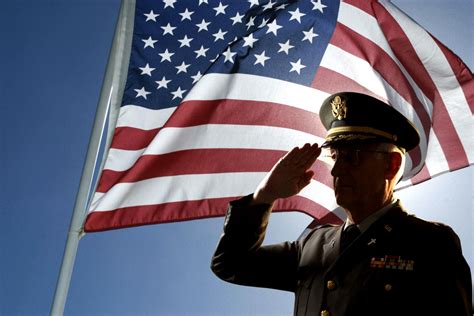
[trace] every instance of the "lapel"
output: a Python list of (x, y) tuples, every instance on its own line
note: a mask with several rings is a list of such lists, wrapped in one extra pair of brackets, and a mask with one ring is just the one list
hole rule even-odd
[(334, 264), (338, 257), (340, 252), (340, 242), (342, 231), (342, 229), (344, 225), (340, 225), (340, 226), (334, 228), (335, 232), (331, 237), (327, 239), (325, 244), (323, 246), (323, 254), (324, 252), (323, 261), (323, 266), (330, 266)]
[(353, 262), (353, 260), (360, 260), (360, 258), (371, 254), (390, 251), (395, 236), (399, 235), (401, 229), (399, 224), (401, 220), (406, 214), (399, 202), (397, 202), (390, 210), (375, 222), (341, 253), (340, 252), (340, 242), (342, 230), (342, 226), (338, 228), (338, 230), (335, 236), (335, 243), (333, 248), (329, 249), (330, 243), (326, 244), (325, 246), (328, 250), (327, 255), (332, 263), (328, 270), (333, 270), (347, 262)]

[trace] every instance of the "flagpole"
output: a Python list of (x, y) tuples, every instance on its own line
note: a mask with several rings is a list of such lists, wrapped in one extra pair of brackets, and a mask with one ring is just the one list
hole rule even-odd
[[(130, 53), (134, 19), (135, 0), (122, 0), (120, 11), (110, 52), (100, 96), (96, 112), (92, 131), (84, 164), (69, 230), (51, 309), (51, 315), (58, 316), (63, 315), (80, 238), (84, 235), (83, 226), (88, 208), (93, 180), (103, 135), (108, 114), (109, 120), (108, 131), (113, 130), (121, 100), (126, 79), (126, 74)], [(112, 133), (108, 133), (105, 148), (109, 148)]]

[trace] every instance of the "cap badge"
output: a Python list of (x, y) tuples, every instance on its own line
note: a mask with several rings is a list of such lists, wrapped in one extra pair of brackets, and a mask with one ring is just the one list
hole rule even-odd
[(331, 102), (333, 116), (339, 120), (345, 119), (346, 117), (347, 112), (346, 101), (341, 99), (340, 96), (335, 96)]

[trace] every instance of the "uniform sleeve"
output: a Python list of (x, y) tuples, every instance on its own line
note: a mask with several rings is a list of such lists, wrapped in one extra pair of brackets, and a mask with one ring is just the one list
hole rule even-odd
[(289, 291), (294, 291), (296, 286), (296, 275), (299, 253), (297, 244), (289, 242), (265, 246), (262, 245), (272, 208), (268, 205), (249, 205), (252, 196), (248, 196), (230, 203), (225, 220), (224, 229), (211, 262), (211, 269), (220, 279), (236, 284), (277, 289)]

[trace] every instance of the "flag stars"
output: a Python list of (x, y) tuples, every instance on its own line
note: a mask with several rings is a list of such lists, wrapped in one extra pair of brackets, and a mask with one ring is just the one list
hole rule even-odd
[(158, 42), (156, 41), (158, 40), (153, 40), (151, 36), (147, 39), (143, 39), (141, 40), (145, 43), (144, 48), (145, 50), (145, 48), (150, 47), (154, 48), (154, 43)]
[(141, 71), (141, 75), (145, 75), (145, 74), (151, 77), (152, 76), (151, 72), (155, 70), (155, 68), (151, 68), (148, 63), (144, 66), (146, 67), (139, 67), (139, 68), (142, 72)]
[(269, 19), (262, 19), (262, 21), (260, 25), (259, 24), (258, 28), (262, 28), (266, 26), (268, 22)]
[(289, 50), (295, 46), (291, 45), (289, 40), (288, 40), (284, 43), (279, 43), (280, 48), (278, 52), (278, 53), (283, 52), (284, 52), (288, 55), (289, 54)]
[(164, 8), (170, 7), (174, 8), (174, 3), (178, 2), (176, 1), (178, 0), (163, 0), (164, 6)]
[(171, 62), (171, 57), (172, 55), (173, 57), (174, 53), (170, 53), (168, 50), (167, 48), (164, 52), (158, 55), (162, 57), (161, 62), (166, 61), (164, 60)]
[(207, 22), (203, 19), (201, 23), (195, 25), (199, 27), (198, 32), (199, 32), (203, 30), (204, 30), (208, 31), (208, 27), (211, 23), (212, 22)]
[(296, 62), (290, 62), (290, 63), (292, 67), (290, 71), (288, 72), (292, 72), (294, 71), (298, 73), (299, 75), (301, 70), (302, 69), (306, 67), (306, 66), (301, 64), (301, 59), (297, 59), (299, 60)]
[(248, 31), (253, 25), (254, 27), (255, 23), (254, 21), (256, 17), (250, 17), (248, 23), (246, 24), (247, 28)]
[(145, 22), (147, 22), (151, 20), (152, 21), (156, 22), (156, 17), (160, 16), (158, 15), (160, 14), (155, 14), (153, 10), (151, 10), (150, 13), (146, 14), (146, 13), (144, 14), (147, 18)]
[(173, 95), (173, 100), (177, 98), (183, 99), (181, 98), (183, 98), (183, 94), (188, 90), (181, 90), (181, 89), (179, 86), (178, 89), (170, 93)]
[(298, 7), (295, 11), (288, 11), (291, 15), (289, 21), (295, 20), (299, 22), (301, 25), (301, 17), (302, 17), (307, 14), (305, 14), (300, 12)]
[(208, 4), (208, 0), (199, 0), (199, 5), (198, 3), (199, 6), (204, 3), (207, 4)]
[(303, 31), (304, 37), (302, 40), (303, 41), (307, 40), (311, 43), (313, 42), (313, 38), (318, 36), (319, 35), (313, 32), (313, 28), (312, 28), (308, 31)]
[(158, 84), (157, 89), (157, 90), (161, 88), (163, 88), (167, 89), (168, 88), (167, 84), (171, 82), (171, 80), (167, 80), (164, 75), (163, 78), (159, 81), (154, 81)]
[(182, 72), (187, 73), (187, 68), (192, 64), (185, 64), (184, 60), (181, 65), (175, 67), (177, 70), (178, 68), (177, 74), (181, 73)]
[(225, 9), (229, 6), (227, 5), (223, 6), (221, 2), (219, 2), (219, 6), (214, 8), (213, 8), (216, 12), (216, 16), (220, 14), (224, 14), (225, 16)]
[(231, 52), (230, 47), (228, 47), (226, 51), (221, 54), (225, 57), (224, 63), (227, 62), (229, 62), (234, 63), (233, 56), (237, 54), (235, 52)]
[(193, 79), (193, 84), (194, 84), (202, 78), (202, 75), (200, 71), (197, 71), (199, 72), (195, 75), (190, 77)]
[(259, 1), (257, 0), (248, 0), (248, 1), (250, 5), (249, 9), (250, 7), (251, 9), (254, 5), (259, 6)]
[(147, 91), (146, 91), (144, 87), (140, 88), (142, 89), (135, 89), (133, 90), (137, 93), (136, 98), (141, 97), (142, 97), (146, 100), (147, 99), (147, 95), (152, 93)]
[(266, 5), (262, 7), (263, 11), (269, 10), (273, 8), (273, 6), (277, 3), (270, 0)]
[(173, 32), (174, 29), (176, 29), (176, 27), (171, 26), (169, 22), (166, 26), (162, 26), (161, 28), (162, 28), (164, 32), (163, 31), (163, 35), (170, 34), (170, 35), (174, 35)]
[(196, 54), (196, 58), (198, 58), (202, 56), (202, 57), (206, 57), (206, 52), (210, 49), (208, 48), (204, 48), (201, 44), (201, 48), (198, 50), (194, 51)]
[(188, 38), (186, 34), (183, 39), (177, 40), (181, 43), (180, 48), (184, 46), (190, 47), (190, 42), (194, 39), (192, 38)]
[(215, 38), (214, 42), (218, 41), (219, 40), (224, 40), (224, 36), (227, 32), (228, 31), (224, 32), (220, 29), (219, 30), (217, 33), (212, 34)]
[(249, 34), (249, 35), (243, 38), (244, 42), (243, 47), (249, 46), (249, 47), (253, 48), (253, 44), (259, 40), (254, 38), (252, 33)]
[(321, 3), (322, 0), (315, 0), (317, 1), (312, 1), (310, 2), (314, 5), (313, 6), (312, 10), (318, 10), (322, 13), (324, 13), (323, 11), (327, 6)]
[(186, 8), (184, 12), (178, 14), (182, 16), (181, 21), (187, 20), (191, 21), (191, 15), (195, 12), (190, 11)]
[(282, 26), (278, 25), (276, 21), (277, 20), (273, 20), (273, 22), (268, 24), (267, 25), (268, 29), (266, 33), (266, 34), (271, 33), (273, 33), (276, 37), (278, 29), (282, 28)]
[(243, 20), (244, 15), (241, 15), (238, 11), (235, 16), (231, 18), (229, 18), (233, 21), (232, 25), (235, 25), (237, 23), (243, 23), (242, 18)]
[(265, 61), (271, 58), (265, 55), (265, 51), (263, 51), (260, 55), (254, 54), (256, 60), (254, 64), (254, 65), (258, 64), (262, 64), (260, 65), (265, 66)]

